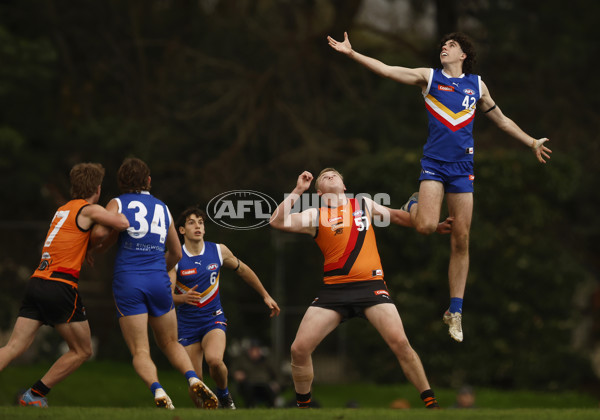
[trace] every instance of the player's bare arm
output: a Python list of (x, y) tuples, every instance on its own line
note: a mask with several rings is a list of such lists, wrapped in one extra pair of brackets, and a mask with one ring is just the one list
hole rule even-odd
[(182, 249), (174, 224), (170, 215), (171, 222), (167, 233), (166, 244), (165, 243), (167, 251), (166, 250), (165, 256), (167, 271), (171, 271), (176, 265), (182, 257)]
[(262, 297), (264, 302), (270, 310), (270, 317), (278, 316), (280, 312), (280, 308), (274, 299), (269, 294), (254, 271), (250, 267), (233, 255), (230, 249), (224, 245), (220, 243), (221, 252), (223, 259), (223, 266), (233, 270)]
[[(365, 200), (367, 207), (374, 217), (381, 217), (385, 220), (387, 219), (391, 223), (406, 227), (414, 227), (411, 220), (409, 212), (399, 209), (393, 209), (377, 203), (370, 199), (365, 198)], [(448, 217), (443, 221), (439, 223), (436, 229), (436, 232), (442, 234), (449, 234), (452, 229), (452, 223), (454, 219), (452, 217)]]
[(89, 229), (94, 224), (99, 224), (119, 231), (123, 231), (129, 227), (129, 223), (127, 219), (124, 215), (108, 211), (103, 207), (97, 204), (92, 204), (82, 208), (77, 221), (79, 226), (84, 229)]
[(270, 223), (272, 227), (285, 231), (297, 233), (304, 233), (314, 236), (316, 232), (316, 225), (317, 209), (313, 208), (305, 210), (299, 213), (291, 213), (291, 210), (297, 200), (310, 186), (313, 179), (313, 175), (309, 171), (305, 171), (298, 177), (296, 186), (292, 192), (281, 202), (270, 218)]
[(370, 70), (384, 77), (389, 78), (403, 84), (419, 86), (423, 88), (427, 86), (430, 69), (424, 68), (409, 68), (398, 66), (390, 66), (378, 60), (359, 53), (352, 49), (347, 32), (344, 32), (344, 42), (337, 41), (330, 36), (327, 37), (329, 45), (335, 50), (345, 55), (361, 64)]
[(112, 217), (117, 218), (122, 221), (127, 221), (127, 226), (121, 229), (113, 228), (113, 226), (106, 225), (100, 222), (94, 224), (91, 235), (89, 249), (98, 252), (103, 252), (110, 248), (117, 240), (119, 231), (125, 230), (129, 227), (129, 223), (124, 215), (118, 212), (118, 202), (113, 198), (107, 205), (105, 211)]
[(171, 283), (171, 287), (173, 296), (174, 303), (177, 305), (184, 304), (196, 305), (200, 300), (201, 294), (196, 291), (198, 285), (196, 285), (189, 290), (185, 293), (181, 294), (176, 294), (175, 289), (177, 277), (177, 271), (175, 267), (168, 272)]
[(540, 163), (546, 163), (545, 159), (549, 159), (552, 151), (544, 144), (550, 140), (546, 138), (535, 139), (526, 133), (512, 120), (503, 114), (500, 109), (492, 98), (486, 85), (482, 81), (482, 95), (478, 103), (486, 116), (490, 119), (502, 130), (511, 136), (519, 140), (531, 149)]

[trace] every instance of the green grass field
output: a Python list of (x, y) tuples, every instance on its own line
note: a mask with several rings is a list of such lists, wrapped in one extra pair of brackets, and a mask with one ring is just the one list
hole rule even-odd
[[(49, 396), (50, 408), (45, 410), (15, 406), (15, 396), (20, 389), (29, 387), (47, 369), (48, 365), (30, 366), (10, 366), (0, 373), (0, 419), (106, 419), (115, 420), (160, 419), (179, 420), (202, 417), (268, 420), (275, 419), (375, 419), (395, 418), (416, 419), (567, 419), (600, 419), (600, 412), (597, 398), (575, 392), (547, 393), (524, 391), (502, 391), (487, 389), (476, 389), (478, 409), (466, 410), (445, 409), (438, 411), (425, 410), (415, 390), (409, 384), (389, 385), (361, 384), (315, 385), (313, 395), (319, 402), (322, 408), (306, 410), (291, 408), (265, 409), (244, 409), (242, 401), (235, 401), (240, 409), (233, 411), (207, 411), (195, 409), (187, 395), (187, 384), (180, 374), (170, 369), (159, 369), (160, 381), (171, 397), (177, 409), (173, 411), (161, 411), (152, 407), (152, 397), (129, 364), (108, 362), (88, 362), (51, 392)], [(441, 407), (451, 407), (454, 401), (455, 390), (435, 389)], [(412, 408), (407, 410), (388, 409), (390, 402), (398, 398), (407, 399)], [(356, 409), (345, 408), (349, 400), (358, 405)], [(289, 389), (285, 395), (290, 401), (293, 393)]]
[(0, 419), (15, 419), (108, 420), (180, 420), (201, 418), (258, 420), (295, 419), (301, 420), (312, 419), (344, 420), (361, 419), (369, 420), (378, 419), (414, 419), (419, 420), (442, 419), (450, 420), (455, 419), (477, 420), (481, 419), (540, 420), (579, 420), (598, 419), (600, 415), (597, 409), (483, 409), (461, 410), (433, 410), (418, 409), (398, 410), (375, 408), (349, 409), (316, 409), (302, 410), (290, 408), (282, 409), (239, 409), (235, 411), (203, 411), (192, 409), (177, 409), (173, 411), (160, 410), (149, 408), (57, 407), (46, 409), (23, 408), (17, 407), (0, 407)]

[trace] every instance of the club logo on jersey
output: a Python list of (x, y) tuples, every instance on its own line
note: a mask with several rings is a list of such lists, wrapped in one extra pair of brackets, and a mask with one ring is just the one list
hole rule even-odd
[(51, 255), (47, 252), (43, 252), (40, 263), (38, 267), (38, 270), (42, 271), (47, 270), (50, 265), (51, 265), (52, 261)]
[(373, 293), (377, 296), (383, 296), (389, 298), (389, 292), (386, 290), (377, 290)]
[(250, 190), (232, 190), (220, 194), (212, 198), (205, 209), (208, 216), (213, 222), (222, 227), (238, 230), (247, 230), (259, 228), (268, 225), (272, 213), (276, 210), (278, 205), (276, 201), (268, 195), (261, 192)]
[(450, 92), (454, 92), (454, 87), (452, 86), (442, 85), (438, 85), (438, 90)]
[(207, 266), (207, 270), (213, 271), (217, 269), (218, 268), (218, 264), (217, 263), (213, 263)]
[(334, 236), (336, 236), (342, 234), (343, 234), (344, 227), (343, 222), (339, 222), (341, 223), (334, 224), (331, 226), (331, 230), (334, 232)]
[(191, 269), (180, 270), (180, 275), (182, 276), (186, 276), (193, 275), (197, 274), (197, 269), (195, 268)]
[(471, 89), (467, 88), (468, 89), (464, 89), (463, 92), (468, 95), (474, 95), (475, 93), (475, 91)]

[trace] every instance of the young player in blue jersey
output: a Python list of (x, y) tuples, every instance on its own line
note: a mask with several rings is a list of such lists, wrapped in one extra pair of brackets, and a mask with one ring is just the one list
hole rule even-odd
[(547, 138), (536, 139), (527, 134), (513, 121), (505, 116), (492, 98), (488, 89), (479, 76), (472, 73), (472, 66), (475, 60), (475, 53), (472, 43), (463, 33), (453, 33), (445, 36), (440, 43), (440, 55), (441, 69), (390, 66), (353, 50), (347, 34), (344, 32), (344, 42), (339, 42), (328, 36), (329, 45), (337, 51), (344, 54), (378, 74), (401, 83), (421, 87), (429, 119), (429, 134), (423, 153), (419, 191), (413, 194), (403, 208), (409, 212), (416, 230), (423, 234), (430, 234), (435, 231), (440, 216), (442, 201), (446, 197), (449, 215), (454, 218), (451, 236), (451, 251), (449, 267), (450, 306), (442, 318), (448, 326), (451, 337), (460, 343), (463, 339), (462, 324), (462, 306), (469, 265), (469, 234), (472, 217), (474, 172), (473, 167), (474, 143), (472, 131), (476, 107), (480, 106), (485, 114), (501, 129), (530, 148), (540, 163), (545, 163), (550, 157), (551, 150), (546, 147)]
[[(177, 323), (168, 271), (174, 267), (181, 257), (181, 247), (167, 205), (149, 193), (151, 183), (150, 170), (144, 162), (136, 158), (127, 158), (118, 170), (118, 183), (122, 194), (108, 203), (107, 210), (125, 215), (130, 225), (128, 229), (118, 234), (118, 247), (114, 267), (113, 292), (123, 336), (133, 358), (133, 365), (136, 372), (151, 390), (157, 407), (174, 408), (172, 401), (160, 384), (156, 367), (151, 358), (148, 334), (148, 324), (153, 330), (156, 342), (173, 366), (186, 376), (190, 396), (198, 408), (216, 409), (218, 402), (216, 396), (199, 378), (187, 353), (177, 339)], [(117, 238), (114, 233), (99, 229), (93, 234), (104, 239), (103, 245), (106, 249)]]
[(270, 317), (279, 315), (280, 309), (275, 301), (270, 296), (253, 270), (235, 256), (225, 245), (204, 241), (206, 215), (200, 208), (192, 207), (183, 212), (177, 222), (177, 229), (183, 238), (182, 257), (178, 264), (169, 272), (173, 291), (173, 299), (178, 306), (177, 313), (179, 341), (187, 351), (197, 372), (201, 375), (203, 358), (208, 364), (210, 377), (216, 382), (216, 393), (221, 407), (227, 409), (235, 409), (235, 405), (228, 389), (228, 370), (223, 360), (226, 343), (226, 330), (227, 322), (220, 300), (219, 287), (220, 271), (222, 267), (230, 268), (237, 274), (259, 294), (270, 311)]

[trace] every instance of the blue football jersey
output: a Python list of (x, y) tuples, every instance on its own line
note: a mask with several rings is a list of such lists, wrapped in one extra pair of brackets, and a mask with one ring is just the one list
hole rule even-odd
[(118, 247), (114, 268), (114, 273), (127, 272), (135, 272), (140, 273), (158, 271), (166, 271), (165, 250), (165, 244), (169, 227), (172, 222), (172, 218), (167, 206), (161, 201), (153, 196), (148, 192), (144, 191), (140, 193), (127, 193), (116, 198), (119, 208), (119, 213), (125, 214), (131, 227), (119, 234)]
[(175, 288), (175, 294), (181, 294), (185, 293), (190, 289), (197, 285), (196, 291), (202, 295), (197, 306), (186, 304), (179, 305), (177, 309), (178, 317), (182, 316), (188, 318), (200, 317), (221, 309), (221, 304), (219, 290), (219, 282), (220, 272), (223, 262), (220, 246), (215, 243), (205, 241), (203, 251), (198, 255), (194, 255), (189, 252), (185, 246), (182, 247), (183, 255), (176, 268), (177, 277)]
[(473, 125), (477, 101), (481, 98), (481, 77), (473, 74), (463, 74), (459, 77), (450, 77), (441, 69), (431, 69), (429, 80), (427, 88), (423, 93), (429, 121), (429, 133), (427, 141), (424, 147), (424, 155), (437, 160), (449, 162), (473, 161), (474, 148)]

